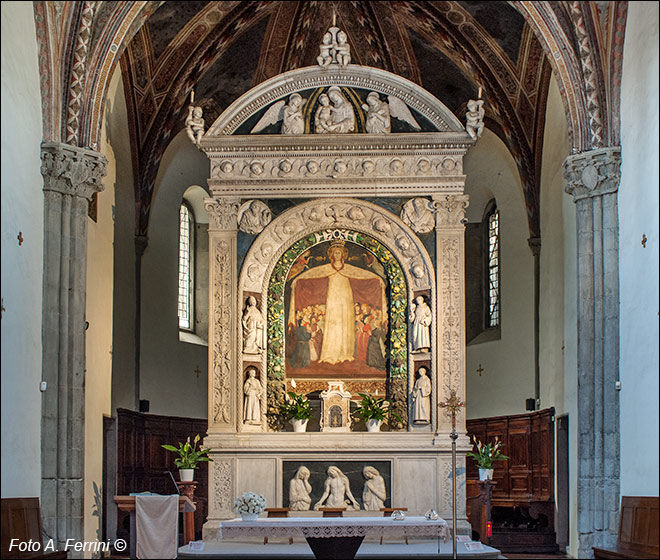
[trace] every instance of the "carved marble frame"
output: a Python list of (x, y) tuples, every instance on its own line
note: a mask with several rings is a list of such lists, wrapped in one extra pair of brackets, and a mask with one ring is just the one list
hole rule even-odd
[[(299, 204), (280, 215), (268, 225), (252, 245), (245, 258), (238, 280), (238, 297), (240, 303), (250, 294), (261, 294), (259, 307), (264, 321), (268, 327), (269, 285), (273, 272), (285, 252), (302, 239), (318, 232), (326, 232), (328, 240), (335, 231), (347, 231), (361, 233), (381, 244), (396, 260), (404, 276), (407, 289), (406, 300), (410, 301), (415, 292), (428, 290), (431, 295), (432, 309), (435, 317), (435, 285), (432, 261), (420, 239), (400, 218), (374, 203), (357, 199), (340, 199), (339, 201), (320, 199)], [(254, 356), (241, 353), (241, 366), (236, 370), (242, 373), (248, 363), (254, 364)], [(269, 371), (268, 353), (263, 351), (260, 362), (260, 372)], [(437, 395), (438, 385), (435, 362), (430, 370), (434, 394)], [(267, 404), (266, 399), (262, 399), (262, 431), (267, 430), (266, 418)], [(408, 341), (407, 372), (413, 371), (413, 355)], [(237, 417), (242, 419), (242, 399), (239, 400)], [(246, 431), (246, 426), (238, 420), (237, 431)], [(408, 395), (412, 389), (411, 376), (407, 375)], [(435, 352), (436, 340), (432, 335), (431, 355)], [(264, 396), (268, 387), (264, 384)]]

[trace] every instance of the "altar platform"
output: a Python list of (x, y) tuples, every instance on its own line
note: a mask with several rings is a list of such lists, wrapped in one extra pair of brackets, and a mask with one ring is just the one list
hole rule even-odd
[[(272, 558), (280, 560), (291, 559), (314, 559), (314, 555), (304, 539), (294, 539), (293, 544), (289, 544), (287, 539), (269, 541), (266, 545), (256, 539), (246, 540), (205, 541), (203, 551), (191, 551), (188, 545), (178, 548), (178, 558), (201, 559), (217, 558), (222, 559), (259, 559)], [(409, 557), (418, 558), (452, 558), (452, 541), (444, 543), (437, 539), (410, 539), (408, 545), (401, 539), (394, 539), (390, 542), (385, 541), (381, 546), (378, 538), (366, 537), (354, 558), (358, 559), (395, 558)], [(464, 543), (457, 543), (457, 557), (462, 558), (503, 558), (497, 549), (483, 545), (483, 550), (477, 551), (468, 551)]]

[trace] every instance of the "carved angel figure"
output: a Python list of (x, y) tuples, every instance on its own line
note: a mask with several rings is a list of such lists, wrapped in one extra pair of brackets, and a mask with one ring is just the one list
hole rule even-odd
[(350, 46), (348, 45), (348, 41), (347, 34), (343, 31), (339, 31), (337, 34), (337, 43), (335, 49), (336, 56), (337, 62), (340, 66), (345, 66), (349, 64), (351, 59), (350, 50)]
[(318, 64), (323, 67), (326, 67), (332, 63), (332, 57), (331, 50), (333, 47), (333, 40), (332, 36), (330, 32), (326, 32), (322, 38), (322, 42), (320, 46), (320, 53), (317, 59)]
[(205, 121), (202, 116), (203, 115), (203, 111), (201, 107), (190, 105), (188, 108), (188, 115), (185, 121), (185, 123), (187, 134), (192, 142), (198, 147), (199, 147), (201, 139), (204, 135)]
[(484, 124), (483, 120), (485, 115), (485, 112), (483, 108), (484, 101), (480, 99), (478, 100), (469, 100), (467, 104), (466, 121), (466, 130), (472, 139), (477, 139), (482, 135)]
[(415, 130), (421, 130), (421, 128), (405, 103), (399, 99), (393, 96), (388, 96), (386, 101), (382, 101), (378, 93), (371, 91), (367, 97), (367, 103), (361, 106), (367, 113), (365, 126), (368, 133), (387, 133), (391, 132), (391, 116), (405, 122)]
[(299, 93), (294, 93), (289, 97), (288, 102), (281, 100), (271, 105), (250, 132), (252, 134), (260, 132), (270, 125), (282, 121), (281, 134), (295, 135), (304, 133), (304, 118), (302, 112), (306, 99), (301, 97)]

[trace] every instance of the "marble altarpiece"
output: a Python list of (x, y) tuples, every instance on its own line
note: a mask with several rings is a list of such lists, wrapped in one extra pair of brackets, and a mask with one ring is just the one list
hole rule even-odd
[[(210, 158), (210, 198), (205, 202), (210, 221), (209, 424), (205, 446), (211, 447), (208, 534), (213, 533), (220, 519), (233, 517), (233, 499), (246, 489), (263, 494), (272, 508), (297, 504), (295, 509), (311, 509), (324, 488), (346, 487), (349, 509), (373, 509), (382, 501), (421, 514), (432, 507), (446, 519), (451, 519), (451, 420), (438, 405), (453, 391), (465, 399), (464, 310), (464, 222), (468, 200), (464, 193), (463, 155), (476, 140), (446, 107), (418, 85), (383, 70), (349, 64), (350, 57), (326, 58), (322, 45), (319, 65), (290, 71), (259, 84), (228, 107), (200, 138), (198, 120), (192, 139)], [(401, 418), (379, 433), (369, 433), (355, 420), (344, 429), (323, 431), (319, 425), (321, 394), (332, 385), (349, 395), (354, 409), (360, 391), (387, 398)], [(316, 418), (305, 433), (294, 433), (278, 414), (279, 405), (293, 388), (314, 402)], [(466, 529), (464, 468), (459, 470), (458, 523)], [(468, 449), (463, 412), (458, 417), (460, 466)], [(250, 241), (246, 254), (239, 255), (239, 232)], [(348, 476), (342, 470), (342, 464), (351, 466)], [(339, 499), (329, 493), (322, 501)]]

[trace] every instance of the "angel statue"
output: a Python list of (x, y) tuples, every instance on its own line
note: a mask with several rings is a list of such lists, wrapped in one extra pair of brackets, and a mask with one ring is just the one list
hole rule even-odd
[(485, 114), (483, 107), (484, 101), (481, 99), (477, 100), (469, 100), (467, 104), (466, 121), (466, 130), (471, 138), (475, 140), (481, 136), (483, 131), (484, 125), (483, 121)]
[(307, 100), (296, 93), (294, 93), (289, 97), (288, 102), (281, 100), (271, 105), (251, 131), (252, 134), (260, 132), (270, 125), (282, 121), (281, 134), (292, 135), (303, 134), (305, 129), (304, 123), (304, 119), (302, 110)]
[(421, 130), (421, 128), (404, 102), (393, 96), (388, 96), (387, 102), (381, 100), (377, 92), (372, 91), (367, 96), (367, 103), (361, 106), (367, 112), (365, 125), (367, 133), (378, 134), (391, 132), (391, 116), (408, 123), (415, 130)]
[(202, 107), (190, 105), (188, 108), (188, 115), (185, 121), (186, 131), (188, 136), (193, 143), (199, 148), (201, 139), (204, 135), (205, 121), (202, 116), (203, 112)]

